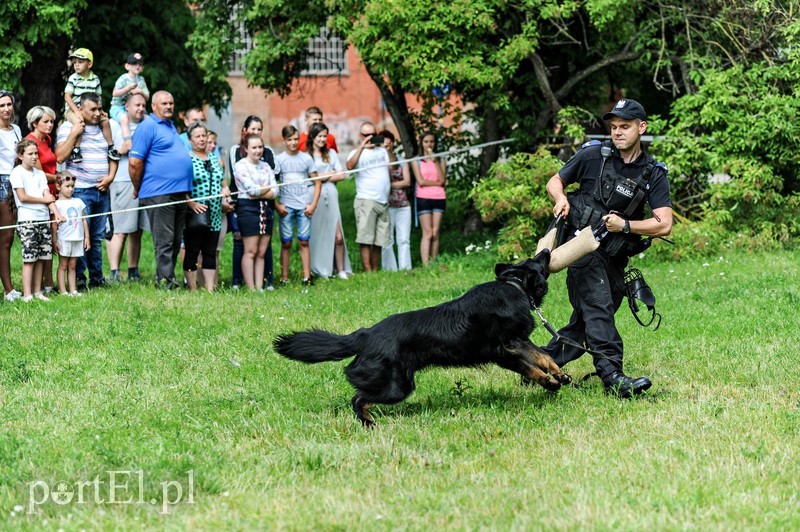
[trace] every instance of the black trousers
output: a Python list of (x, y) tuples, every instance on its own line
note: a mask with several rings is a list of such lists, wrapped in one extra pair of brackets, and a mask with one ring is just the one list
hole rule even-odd
[(202, 252), (202, 261), (201, 268), (205, 270), (215, 270), (217, 265), (216, 256), (216, 252), (220, 231), (213, 231), (208, 228), (201, 228), (197, 229), (184, 229), (184, 245), (185, 251), (183, 265), (183, 271), (195, 272), (198, 268), (197, 258)]
[[(186, 202), (178, 204), (151, 208), (146, 210), (151, 229), (156, 266), (156, 284), (160, 286), (163, 282), (166, 288), (175, 288), (179, 286), (176, 280), (174, 272), (180, 250), (187, 208)], [(185, 200), (187, 192), (168, 194), (140, 199), (140, 206), (150, 206)]]
[[(601, 249), (576, 262), (568, 268), (567, 283), (569, 298), (573, 311), (569, 323), (558, 333), (604, 356), (594, 356), (594, 365), (600, 378), (604, 379), (615, 371), (622, 371), (623, 343), (615, 324), (615, 314), (619, 307), (625, 294), (624, 283), (624, 270), (628, 261), (625, 257), (611, 258)], [(551, 356), (559, 367), (579, 358), (584, 354), (584, 350), (557, 342), (555, 338), (542, 349)]]

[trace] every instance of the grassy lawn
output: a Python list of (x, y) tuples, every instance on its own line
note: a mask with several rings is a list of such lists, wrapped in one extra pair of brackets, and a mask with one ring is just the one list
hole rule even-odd
[[(320, 282), (307, 291), (295, 286), (260, 295), (226, 290), (215, 293), (157, 292), (147, 284), (126, 284), (90, 293), (82, 299), (57, 298), (51, 303), (0, 305), (0, 334), (5, 344), (0, 369), (0, 527), (45, 529), (228, 528), (417, 529), (435, 527), (507, 529), (687, 529), (797, 529), (800, 525), (800, 401), (796, 309), (800, 301), (797, 252), (762, 255), (731, 254), (714, 260), (656, 264), (637, 259), (655, 293), (665, 320), (657, 333), (640, 327), (623, 307), (617, 318), (626, 346), (626, 371), (654, 379), (652, 393), (640, 400), (622, 401), (605, 396), (597, 379), (556, 394), (517, 385), (517, 376), (499, 369), (434, 369), (418, 374), (417, 391), (403, 404), (373, 408), (379, 427), (363, 431), (350, 410), (352, 391), (341, 372), (346, 362), (308, 366), (279, 358), (270, 347), (276, 333), (315, 326), (343, 333), (370, 325), (389, 314), (443, 302), (494, 276), (492, 251), (463, 255), (465, 240), (448, 231), (444, 257), (433, 268)], [(570, 317), (563, 272), (552, 276), (544, 314), (558, 326)], [(564, 369), (577, 378), (591, 371), (591, 361), (585, 357)], [(549, 339), (541, 326), (533, 334), (539, 344)]]

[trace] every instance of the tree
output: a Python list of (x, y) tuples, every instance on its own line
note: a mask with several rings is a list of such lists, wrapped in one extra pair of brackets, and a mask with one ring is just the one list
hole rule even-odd
[(70, 37), (78, 28), (78, 13), (87, 6), (87, 0), (76, 0), (28, 2), (21, 0), (9, 0), (3, 4), (0, 20), (0, 33), (3, 37), (3, 53), (0, 57), (0, 81), (3, 87), (8, 88), (19, 94), (17, 111), (22, 113), (33, 104), (28, 102), (45, 103), (51, 107), (56, 105), (56, 97), (63, 89), (64, 82), (62, 75), (66, 68), (65, 60), (70, 44)]
[[(783, 3), (767, 1), (753, 3), (706, 1), (662, 4), (657, 18), (659, 30), (653, 42), (640, 41), (642, 61), (649, 62), (650, 82), (672, 98), (666, 120), (653, 116), (649, 127), (665, 137), (650, 150), (669, 167), (674, 210), (684, 222), (673, 229), (677, 247), (657, 246), (648, 252), (676, 255), (715, 253), (731, 245), (762, 247), (795, 240), (800, 233), (800, 129), (795, 118), (800, 111), (796, 94), (800, 79), (800, 24), (795, 21), (800, 2)], [(540, 153), (493, 166), (490, 179), (482, 181), (472, 195), (486, 217), (505, 216), (500, 248), (505, 253), (530, 253), (535, 246), (537, 232), (541, 230), (544, 215), (536, 191), (552, 173), (549, 155)], [(644, 83), (648, 79), (639, 76), (628, 82)], [(514, 187), (530, 186), (530, 193)]]
[[(230, 97), (231, 90), (229, 84), (223, 79), (208, 80), (185, 44), (195, 29), (195, 16), (188, 3), (183, 0), (161, 0), (154, 9), (154, 3), (146, 0), (114, 0), (106, 3), (97, 3), (81, 15), (80, 28), (74, 39), (76, 45), (86, 46), (95, 51), (96, 61), (94, 71), (102, 80), (106, 106), (110, 100), (115, 81), (123, 72), (126, 59), (130, 53), (139, 52), (144, 56), (146, 66), (144, 73), (151, 91), (162, 89), (168, 90), (175, 98), (177, 112), (193, 107), (202, 107), (205, 103), (221, 108)], [(120, 15), (124, 13), (124, 23), (120, 23)]]
[(115, 1), (90, 5), (86, 0), (76, 0), (27, 2), (12, 0), (4, 4), (5, 15), (0, 18), (0, 32), (4, 39), (4, 53), (0, 58), (0, 80), (19, 94), (18, 111), (24, 114), (32, 105), (45, 104), (60, 112), (64, 108), (63, 91), (68, 73), (67, 57), (71, 48), (86, 47), (93, 51), (95, 58), (93, 70), (102, 79), (106, 108), (116, 78), (124, 72), (124, 63), (127, 55), (135, 51), (142, 53), (147, 61), (145, 75), (151, 90), (162, 88), (170, 90), (181, 108), (208, 103), (220, 106), (230, 95), (230, 88), (224, 80), (205, 82), (203, 73), (185, 46), (185, 42), (194, 29), (194, 19), (190, 7), (182, 0), (165, 0), (155, 9), (153, 3), (142, 0)]
[[(409, 94), (430, 106), (435, 88), (446, 86), (463, 101), (471, 119), (478, 123), (482, 142), (513, 134), (518, 141), (514, 149), (531, 148), (548, 135), (562, 108), (580, 106), (584, 116), (596, 117), (622, 94), (635, 95), (654, 117), (669, 114), (672, 101), (693, 95), (709, 73), (734, 67), (749, 68), (760, 61), (775, 62), (774, 41), (798, 7), (798, 0), (616, 0), (519, 0), (513, 3), (500, 0), (452, 0), (446, 3), (416, 0), (332, 0), (301, 3), (296, 0), (244, 0), (237, 15), (257, 42), (247, 59), (247, 77), (253, 84), (284, 94), (308, 62), (307, 42), (322, 25), (331, 28), (357, 48), (369, 73), (384, 98), (407, 153), (416, 153), (415, 126), (420, 120), (405, 106)], [(237, 36), (230, 26), (231, 1), (209, 0), (200, 4), (203, 34), (192, 38), (213, 48), (213, 53), (195, 45), (195, 53), (207, 72), (219, 74), (228, 68), (225, 53), (234, 50)], [(476, 174), (468, 183), (483, 177), (499, 152), (487, 149)]]
[[(690, 94), (681, 97), (672, 105), (672, 116), (666, 124), (665, 139), (655, 146), (670, 168), (675, 208), (683, 217), (697, 221), (691, 234), (684, 235), (686, 244), (702, 251), (713, 252), (734, 237), (749, 246), (792, 241), (800, 235), (800, 129), (796, 119), (800, 111), (796, 88), (800, 85), (800, 26), (795, 15), (800, 2), (790, 2), (785, 7), (773, 1), (752, 5), (733, 5), (718, 13), (713, 25), (729, 36), (722, 52), (714, 63), (707, 57), (693, 59), (706, 62), (706, 68), (693, 72), (694, 85)], [(706, 38), (713, 38), (712, 32), (705, 32)]]
[[(200, 4), (198, 28), (191, 40), (196, 56), (211, 79), (227, 71), (226, 57), (236, 48), (239, 36), (232, 28), (240, 20), (256, 42), (246, 61), (246, 79), (264, 89), (284, 94), (308, 63), (307, 39), (317, 34), (320, 26), (329, 26), (358, 50), (368, 72), (381, 93), (398, 131), (407, 155), (417, 153), (415, 123), (431, 121), (410, 111), (406, 103), (409, 94), (423, 101), (423, 109), (432, 107), (435, 89), (446, 86), (474, 110), (472, 117), (482, 123), (483, 140), (495, 140), (524, 121), (531, 107), (539, 118), (534, 127), (539, 128), (561, 105), (557, 98), (565, 98), (576, 86), (608, 65), (638, 57), (637, 53), (625, 51), (624, 45), (630, 46), (633, 20), (627, 26), (626, 39), (590, 40), (581, 35), (569, 35), (565, 45), (556, 39), (583, 27), (581, 17), (587, 16), (579, 1), (562, 5), (554, 0), (524, 0), (514, 4), (493, 0), (455, 0), (445, 3), (416, 0), (332, 0), (325, 2), (300, 2), (296, 0), (246, 0), (234, 5), (224, 0), (208, 0)], [(553, 89), (553, 77), (538, 51), (547, 36), (552, 36), (552, 55), (577, 57), (576, 62), (584, 68)], [(639, 4), (630, 0), (597, 10), (596, 19), (608, 24), (625, 15)], [(499, 152), (495, 149), (486, 151), (479, 174), (484, 174)], [(599, 49), (609, 57), (603, 61), (583, 53), (582, 48)], [(601, 0), (594, 0), (590, 5), (608, 4)]]

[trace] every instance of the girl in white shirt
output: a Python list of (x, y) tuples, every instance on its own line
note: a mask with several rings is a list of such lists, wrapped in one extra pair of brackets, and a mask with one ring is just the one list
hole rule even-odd
[(53, 244), (56, 238), (56, 225), (50, 221), (50, 212), (54, 215), (56, 223), (64, 221), (55, 204), (55, 199), (48, 188), (46, 174), (34, 166), (38, 160), (38, 147), (36, 142), (28, 138), (18, 143), (16, 151), (20, 164), (13, 169), (9, 178), (13, 191), (18, 211), (18, 232), (22, 246), (23, 272), (22, 270), (23, 301), (31, 301), (34, 297), (43, 301), (50, 301), (41, 291), (42, 277), (44, 262), (52, 258)]
[(244, 145), (247, 156), (235, 163), (232, 170), (239, 193), (236, 208), (238, 222), (244, 246), (244, 255), (242, 259), (242, 271), (245, 283), (252, 290), (263, 290), (265, 257), (273, 230), (273, 212), (266, 200), (274, 198), (277, 192), (277, 184), (271, 167), (261, 159), (264, 148), (262, 139), (256, 135), (248, 135), (244, 140)]

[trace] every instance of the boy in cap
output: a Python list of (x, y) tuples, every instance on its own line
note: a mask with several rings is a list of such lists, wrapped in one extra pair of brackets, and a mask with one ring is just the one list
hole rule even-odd
[(125, 103), (127, 98), (132, 95), (141, 94), (147, 102), (150, 95), (145, 79), (141, 74), (144, 66), (143, 56), (139, 53), (132, 53), (127, 58), (125, 66), (126, 72), (117, 79), (113, 89), (110, 112), (109, 113), (112, 118), (118, 121), (121, 127), (124, 141), (130, 150), (132, 136), (129, 119), (125, 109)]
[[(91, 70), (93, 63), (93, 55), (91, 51), (85, 48), (78, 48), (69, 56), (74, 72), (68, 79), (64, 92), (64, 97), (66, 104), (64, 118), (74, 125), (81, 124), (82, 120), (79, 108), (82, 95), (86, 93), (96, 93), (99, 97), (102, 93), (100, 79)], [(107, 114), (103, 113), (101, 121), (103, 136), (108, 145), (108, 158), (115, 161), (119, 161), (121, 157), (115, 148), (113, 142), (112, 134)], [(79, 134), (69, 160), (75, 163), (80, 163), (83, 159), (79, 148), (81, 137)]]

